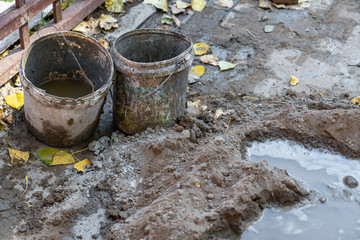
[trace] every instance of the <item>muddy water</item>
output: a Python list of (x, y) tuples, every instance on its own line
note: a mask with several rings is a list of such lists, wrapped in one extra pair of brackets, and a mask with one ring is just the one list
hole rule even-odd
[(351, 240), (360, 239), (360, 187), (351, 188), (345, 185), (343, 181), (345, 176), (350, 175), (360, 181), (360, 161), (347, 159), (341, 156), (328, 153), (330, 152), (316, 150), (311, 152), (298, 145), (292, 143), (282, 142), (256, 143), (249, 149), (250, 160), (257, 161), (267, 160), (269, 164), (287, 170), (290, 175), (304, 182), (309, 188), (318, 191), (325, 202), (317, 201), (296, 208), (286, 209), (265, 209), (260, 220), (248, 228), (241, 236), (241, 240), (252, 240), (256, 239), (267, 240), (286, 240), (290, 239), (295, 240), (313, 239), (322, 240)]
[(61, 97), (74, 98), (78, 98), (89, 94), (92, 92), (92, 88), (90, 84), (84, 81), (71, 79), (56, 79), (58, 80), (53, 80), (45, 82), (38, 86), (38, 88), (44, 89), (47, 93), (56, 96)]

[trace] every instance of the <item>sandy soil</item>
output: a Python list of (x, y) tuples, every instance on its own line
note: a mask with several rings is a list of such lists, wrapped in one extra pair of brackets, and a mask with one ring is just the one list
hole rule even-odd
[[(194, 42), (206, 42), (212, 46), (212, 52), (224, 60), (229, 60), (237, 54), (238, 65), (234, 70), (212, 74), (206, 74), (188, 87), (188, 101), (200, 101), (209, 108), (205, 112), (189, 108), (186, 115), (180, 118), (173, 127), (166, 129), (156, 127), (132, 136), (127, 136), (114, 128), (111, 119), (111, 98), (109, 98), (97, 132), (90, 141), (74, 147), (74, 151), (89, 146), (89, 150), (80, 154), (79, 158), (89, 158), (92, 165), (81, 174), (71, 166), (49, 167), (36, 160), (36, 150), (47, 145), (37, 141), (25, 128), (23, 111), (14, 113), (15, 121), (10, 132), (0, 131), (1, 154), (0, 167), (0, 238), (5, 239), (231, 239), (239, 235), (253, 221), (259, 218), (263, 209), (272, 206), (298, 206), (307, 202), (316, 202), (321, 200), (313, 191), (290, 177), (285, 170), (268, 166), (266, 162), (255, 163), (247, 159), (246, 149), (252, 141), (264, 141), (274, 139), (290, 139), (309, 148), (325, 148), (355, 159), (360, 157), (359, 129), (360, 121), (360, 111), (356, 105), (351, 104), (350, 99), (358, 94), (357, 67), (347, 65), (356, 61), (355, 57), (357, 42), (352, 40), (358, 34), (359, 16), (359, 4), (355, 1), (312, 1), (311, 7), (298, 10), (274, 9), (270, 11), (258, 8), (257, 1), (241, 0), (231, 9), (219, 9), (211, 1), (203, 12), (179, 17), (183, 23), (181, 29), (173, 29), (191, 37)], [(7, 151), (8, 147), (31, 151), (29, 164), (11, 166)], [(160, 13), (156, 13), (140, 27), (160, 27)], [(296, 86), (289, 86), (289, 73), (300, 77), (300, 83)], [(265, 34), (262, 27), (268, 24), (276, 25), (273, 33)], [(20, 198), (25, 188), (25, 175), (29, 180), (29, 185), (24, 197)], [(225, 113), (214, 120), (215, 111), (221, 108)], [(207, 72), (216, 72), (216, 67), (207, 66)], [(199, 59), (195, 58), (194, 65), (199, 64)], [(349, 53), (352, 46), (354, 53)]]

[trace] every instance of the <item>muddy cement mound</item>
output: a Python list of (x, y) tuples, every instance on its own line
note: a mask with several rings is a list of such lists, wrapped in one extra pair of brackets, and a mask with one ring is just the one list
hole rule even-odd
[[(38, 162), (16, 167), (2, 166), (7, 173), (1, 176), (2, 186), (1, 237), (7, 239), (65, 239), (69, 238), (92, 239), (225, 239), (243, 232), (247, 226), (260, 217), (263, 209), (273, 206), (298, 206), (308, 201), (316, 202), (320, 200), (313, 191), (288, 175), (286, 171), (270, 166), (265, 162), (252, 162), (247, 159), (246, 148), (251, 141), (264, 141), (270, 139), (290, 139), (309, 147), (318, 147), (330, 149), (350, 157), (359, 157), (358, 128), (360, 124), (360, 111), (350, 107), (342, 109), (309, 109), (307, 105), (293, 107), (279, 106), (267, 99), (267, 103), (261, 110), (256, 102), (244, 101), (239, 108), (216, 119), (206, 114), (202, 114), (197, 117), (186, 116), (179, 119), (174, 127), (167, 129), (159, 128), (149, 129), (140, 134), (128, 136), (116, 131), (109, 137), (103, 137), (89, 144), (89, 152), (85, 153), (93, 164), (82, 173), (69, 166), (50, 168)], [(30, 183), (23, 198), (19, 198), (25, 187), (23, 181), (24, 173), (28, 178)], [(234, 120), (229, 124), (230, 117)]]

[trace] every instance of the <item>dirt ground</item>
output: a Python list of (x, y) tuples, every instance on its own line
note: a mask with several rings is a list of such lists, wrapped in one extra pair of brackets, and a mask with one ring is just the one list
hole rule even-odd
[[(90, 158), (91, 164), (82, 174), (71, 166), (48, 167), (36, 159), (36, 150), (47, 146), (36, 140), (26, 128), (23, 111), (14, 112), (15, 121), (10, 131), (0, 131), (0, 239), (237, 239), (248, 225), (260, 217), (263, 209), (272, 206), (299, 206), (304, 203), (322, 201), (315, 192), (290, 177), (285, 170), (271, 167), (264, 161), (259, 163), (249, 161), (246, 152), (252, 141), (265, 141), (275, 139), (291, 140), (310, 148), (325, 148), (356, 160), (360, 158), (360, 110), (350, 100), (360, 94), (358, 80), (360, 69), (356, 65), (359, 61), (360, 5), (357, 1), (312, 0), (307, 6), (295, 10), (279, 9), (266, 10), (258, 7), (258, 0), (238, 0), (231, 9), (222, 8), (209, 1), (206, 8), (200, 13), (179, 15), (181, 28), (174, 26), (169, 27), (192, 38), (193, 42), (203, 42), (211, 45), (211, 52), (223, 60), (230, 61), (235, 55), (237, 66), (233, 70), (217, 73), (217, 67), (206, 65), (207, 74), (188, 85), (188, 101), (199, 101), (208, 108), (204, 111), (189, 107), (185, 116), (181, 117), (173, 127), (166, 129), (157, 127), (129, 137), (114, 128), (110, 96), (93, 139), (71, 149), (78, 150), (89, 146), (89, 151), (82, 152), (78, 158)], [(29, 163), (12, 166), (7, 151), (9, 147), (32, 152)], [(142, 24), (140, 28), (161, 27), (160, 19), (162, 14), (158, 11)], [(296, 76), (301, 81), (295, 87), (289, 84), (290, 75)], [(264, 33), (264, 25), (274, 25), (274, 32)], [(225, 113), (214, 120), (215, 111), (220, 108)], [(25, 176), (28, 176), (29, 184), (24, 196), (20, 197), (25, 189)], [(195, 57), (193, 65), (201, 64), (199, 57)]]

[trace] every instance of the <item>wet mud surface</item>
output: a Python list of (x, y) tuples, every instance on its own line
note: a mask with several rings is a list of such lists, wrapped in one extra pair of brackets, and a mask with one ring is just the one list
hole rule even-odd
[[(360, 109), (349, 101), (358, 94), (357, 67), (347, 65), (356, 61), (356, 44), (353, 40), (356, 35), (360, 18), (352, 9), (359, 9), (356, 1), (313, 1), (310, 8), (299, 10), (274, 9), (271, 13), (257, 7), (257, 1), (240, 1), (230, 10), (214, 8), (212, 3), (200, 14), (184, 15), (182, 28), (176, 30), (192, 38), (194, 42), (205, 42), (212, 46), (212, 52), (227, 61), (237, 55), (238, 64), (235, 70), (205, 75), (188, 86), (188, 101), (199, 101), (208, 107), (206, 111), (188, 108), (186, 115), (178, 119), (174, 126), (167, 129), (156, 127), (132, 136), (128, 136), (115, 129), (111, 119), (111, 97), (109, 97), (97, 131), (91, 140), (71, 149), (75, 151), (89, 146), (89, 150), (81, 153), (78, 158), (88, 158), (92, 165), (81, 174), (72, 166), (47, 167), (36, 158), (36, 150), (46, 146), (36, 140), (26, 128), (23, 111), (15, 115), (16, 122), (10, 132), (0, 131), (0, 239), (231, 239), (239, 234), (260, 217), (264, 209), (271, 207), (298, 206), (307, 201), (322, 201), (308, 187), (290, 176), (285, 170), (270, 166), (265, 161), (253, 162), (248, 159), (247, 149), (251, 142), (278, 139), (294, 141), (308, 148), (322, 148), (338, 153), (357, 161), (360, 157)], [(11, 166), (7, 151), (8, 147), (32, 152), (28, 163)], [(267, 17), (276, 30), (272, 33), (264, 34), (261, 17)], [(155, 14), (141, 27), (158, 27), (159, 14)], [(301, 82), (296, 86), (289, 86), (289, 74), (298, 76)], [(215, 111), (220, 108), (225, 113), (214, 120)], [(207, 66), (207, 72), (217, 72), (215, 67)], [(25, 175), (30, 182), (25, 193)], [(347, 182), (357, 188), (350, 177)], [(196, 57), (193, 65), (200, 64)], [(256, 38), (248, 34), (246, 29), (252, 33)]]

